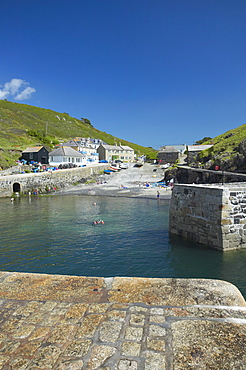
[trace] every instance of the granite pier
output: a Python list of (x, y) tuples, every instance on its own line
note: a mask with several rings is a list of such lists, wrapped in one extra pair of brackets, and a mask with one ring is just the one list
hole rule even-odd
[(176, 184), (173, 190), (170, 207), (169, 230), (172, 233), (222, 251), (227, 251), (237, 249), (246, 248), (246, 188), (245, 183), (230, 183), (228, 184), (208, 184), (204, 185), (190, 184)]
[(195, 279), (173, 279), (118, 277), (111, 278), (53, 275), (7, 272), (1, 271), (0, 276), (0, 368), (4, 370), (46, 370), (50, 369), (61, 370), (92, 370), (96, 369), (113, 370), (134, 370), (225, 369), (246, 369), (246, 302), (237, 288), (229, 283), (217, 280)]

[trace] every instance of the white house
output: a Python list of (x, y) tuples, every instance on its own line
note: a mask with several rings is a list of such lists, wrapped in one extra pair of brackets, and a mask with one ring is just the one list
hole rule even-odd
[(49, 153), (49, 164), (52, 166), (57, 167), (60, 165), (70, 164), (74, 164), (78, 166), (81, 166), (86, 165), (87, 161), (87, 156), (82, 154), (76, 150), (70, 147), (64, 146), (60, 146), (60, 147)]
[(99, 154), (97, 153), (97, 149), (101, 142), (103, 142), (99, 139), (97, 139), (85, 138), (77, 137), (73, 139), (60, 145), (70, 147), (87, 157), (87, 164), (95, 164), (99, 162)]

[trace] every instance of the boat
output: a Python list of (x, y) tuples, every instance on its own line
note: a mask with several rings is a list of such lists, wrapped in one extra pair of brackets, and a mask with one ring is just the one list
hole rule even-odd
[(139, 167), (143, 166), (143, 162), (139, 161), (135, 163), (134, 167)]
[(109, 171), (110, 170), (114, 172), (116, 172), (120, 170), (120, 168), (118, 167), (116, 167), (112, 165), (112, 166), (109, 167)]
[(109, 170), (104, 170), (104, 173), (106, 174), (110, 174), (114, 171), (112, 171), (108, 169)]

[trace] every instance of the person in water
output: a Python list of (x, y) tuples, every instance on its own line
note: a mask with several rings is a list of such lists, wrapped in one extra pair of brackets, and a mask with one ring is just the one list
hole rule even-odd
[(95, 221), (94, 220), (93, 225), (101, 224), (104, 224), (104, 221), (102, 220), (98, 220), (100, 221)]

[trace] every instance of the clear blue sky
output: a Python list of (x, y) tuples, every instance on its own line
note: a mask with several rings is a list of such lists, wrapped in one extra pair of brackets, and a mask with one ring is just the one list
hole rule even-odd
[(145, 146), (151, 146), (157, 149), (163, 145), (187, 143), (191, 144), (205, 136), (213, 137), (246, 123), (246, 0), (12, 0), (1, 2), (0, 83), (0, 98), (68, 113), (75, 118), (88, 118), (96, 128), (123, 139)]

